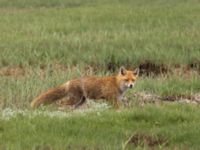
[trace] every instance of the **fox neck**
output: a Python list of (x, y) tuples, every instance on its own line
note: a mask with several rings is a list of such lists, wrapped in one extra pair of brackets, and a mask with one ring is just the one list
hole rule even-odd
[(116, 83), (119, 89), (121, 95), (122, 94), (128, 89), (122, 82), (121, 82), (119, 78), (121, 77), (116, 76)]
[(124, 93), (128, 88), (125, 86), (121, 84), (122, 85), (119, 85), (121, 93)]

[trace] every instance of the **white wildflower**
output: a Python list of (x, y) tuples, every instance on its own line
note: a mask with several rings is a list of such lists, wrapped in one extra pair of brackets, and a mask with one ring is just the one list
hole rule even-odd
[(64, 112), (66, 111), (56, 110), (52, 110), (54, 111), (48, 110), (42, 110), (40, 109), (32, 111), (33, 110), (23, 109), (16, 109), (6, 108), (2, 110), (0, 110), (0, 119), (9, 120), (13, 118), (15, 118), (19, 115), (24, 116), (30, 118), (34, 118), (40, 116), (48, 117), (53, 118), (66, 118), (76, 116), (83, 116), (87, 114), (88, 113), (93, 112), (97, 112), (97, 115), (100, 116), (100, 112), (104, 110), (109, 108), (110, 106), (105, 103), (96, 103), (92, 101), (88, 101), (88, 108), (80, 109), (75, 109), (72, 111)]

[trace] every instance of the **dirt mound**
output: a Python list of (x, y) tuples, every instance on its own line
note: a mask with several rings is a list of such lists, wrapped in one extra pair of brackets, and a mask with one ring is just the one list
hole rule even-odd
[(155, 64), (147, 61), (145, 62), (140, 64), (139, 67), (140, 71), (140, 75), (147, 75), (145, 76), (156, 75), (165, 74), (169, 72), (170, 70), (168, 67), (163, 64), (157, 65), (159, 64)]
[[(177, 72), (185, 75), (189, 75), (190, 73), (195, 71), (196, 72), (199, 74), (200, 74), (200, 62), (196, 61), (186, 64), (170, 64), (172, 65), (166, 64), (161, 64), (153, 62), (146, 60), (142, 61), (137, 67), (139, 67), (140, 71), (140, 76), (156, 76), (154, 77), (161, 75), (165, 75), (174, 73), (177, 74)], [(111, 72), (116, 72), (119, 68), (119, 67), (123, 65), (124, 66), (129, 69), (134, 69), (130, 61), (119, 62), (114, 59), (114, 60), (111, 61), (107, 63), (106, 67), (106, 71), (107, 70)]]

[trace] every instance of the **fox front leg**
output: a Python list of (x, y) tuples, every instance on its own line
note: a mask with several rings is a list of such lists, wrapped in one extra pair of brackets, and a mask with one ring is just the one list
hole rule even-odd
[(118, 109), (123, 105), (123, 103), (121, 97), (120, 98), (118, 97), (114, 99), (113, 103), (115, 108)]
[(116, 99), (112, 101), (112, 103), (115, 109), (119, 109), (120, 107), (120, 105), (117, 99)]

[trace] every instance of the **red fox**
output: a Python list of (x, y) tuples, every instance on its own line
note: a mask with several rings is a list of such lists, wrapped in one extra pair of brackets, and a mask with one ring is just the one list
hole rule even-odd
[(77, 107), (84, 103), (86, 100), (86, 98), (93, 99), (105, 99), (113, 104), (115, 108), (119, 108), (122, 101), (123, 93), (129, 88), (133, 88), (139, 73), (139, 69), (135, 69), (134, 71), (127, 70), (123, 67), (121, 67), (118, 74), (113, 76), (101, 77), (96, 77), (92, 76), (79, 78), (71, 80), (55, 88), (50, 89), (40, 95), (30, 103), (32, 108), (36, 108), (40, 106), (42, 104), (46, 104), (54, 102), (61, 99), (61, 98), (65, 98), (67, 99), (64, 104), (67, 105)]

